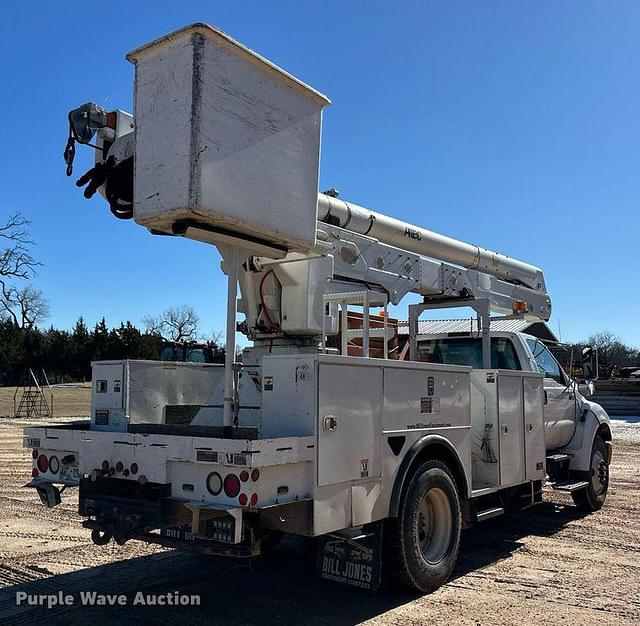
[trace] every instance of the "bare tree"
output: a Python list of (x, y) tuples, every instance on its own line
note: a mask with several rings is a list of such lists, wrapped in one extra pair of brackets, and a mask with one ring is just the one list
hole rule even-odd
[(2, 302), (5, 311), (19, 328), (30, 329), (42, 321), (49, 317), (49, 305), (42, 292), (32, 287), (27, 286), (21, 289), (10, 288), (5, 291)]
[(145, 315), (142, 320), (145, 330), (149, 334), (162, 336), (162, 325), (161, 321), (160, 316)]
[(16, 213), (7, 219), (4, 225), (0, 226), (0, 238), (4, 240), (5, 247), (0, 252), (0, 277), (31, 278), (35, 273), (35, 268), (42, 265), (32, 257), (28, 249), (33, 243), (29, 237), (28, 228), (30, 221), (20, 213)]
[(143, 323), (147, 332), (151, 334), (156, 334), (176, 342), (181, 342), (193, 340), (197, 337), (198, 331), (199, 317), (193, 308), (187, 305), (183, 305), (178, 307), (168, 309), (157, 316), (144, 316)]
[(606, 375), (609, 376), (615, 368), (636, 364), (640, 355), (638, 351), (626, 345), (611, 331), (601, 331), (589, 337), (589, 344), (597, 346), (600, 365), (605, 368)]
[(15, 213), (7, 219), (4, 224), (0, 226), (0, 245), (5, 245), (0, 250), (0, 309), (18, 325), (22, 327), (30, 327), (48, 316), (48, 305), (41, 292), (29, 287), (19, 289), (12, 284), (14, 280), (27, 280), (33, 277), (41, 264), (32, 255), (29, 249), (33, 244), (29, 236), (28, 228), (30, 221), (20, 213)]
[(224, 334), (223, 331), (217, 330), (212, 330), (206, 338), (209, 342), (213, 343), (218, 346), (222, 346), (224, 338)]

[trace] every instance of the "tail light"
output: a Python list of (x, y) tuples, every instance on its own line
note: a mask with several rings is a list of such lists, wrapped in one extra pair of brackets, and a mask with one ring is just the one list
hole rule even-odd
[(59, 469), (59, 461), (57, 457), (52, 455), (49, 459), (49, 469), (51, 473), (56, 474), (58, 473)]
[(253, 493), (250, 500), (251, 506), (255, 506), (257, 503), (258, 499), (258, 495), (255, 493)]
[(251, 473), (251, 480), (254, 482), (258, 481), (258, 480), (260, 476), (260, 472), (258, 468), (254, 468)]
[(134, 462), (134, 463), (131, 464), (130, 469), (132, 475), (134, 475), (138, 473), (139, 469), (138, 464)]
[(32, 452), (32, 457), (35, 461), (38, 457), (38, 451), (37, 449), (33, 449)]
[(221, 492), (223, 487), (223, 483), (222, 478), (218, 472), (211, 472), (208, 476), (206, 482), (206, 487), (208, 491), (211, 495), (217, 496)]
[(34, 468), (32, 470), (32, 477), (34, 478), (38, 477), (39, 473), (38, 469)]
[(43, 454), (40, 454), (37, 460), (37, 467), (39, 471), (43, 473), (47, 472), (49, 465), (47, 457)]
[(239, 502), (241, 506), (246, 506), (248, 501), (248, 498), (246, 494), (245, 493), (241, 493), (239, 497)]
[(242, 470), (239, 475), (241, 482), (247, 482), (249, 478), (249, 474), (247, 470)]
[(122, 473), (124, 469), (124, 465), (122, 461), (118, 461), (116, 464), (116, 470), (118, 473)]
[(239, 493), (241, 488), (240, 481), (237, 475), (233, 474), (228, 474), (224, 480), (224, 491), (228, 498), (233, 498), (237, 497)]

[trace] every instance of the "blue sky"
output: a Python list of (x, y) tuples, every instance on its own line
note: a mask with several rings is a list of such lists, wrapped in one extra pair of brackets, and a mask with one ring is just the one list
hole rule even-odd
[[(225, 285), (215, 249), (195, 242), (154, 237), (133, 223), (114, 220), (101, 198), (87, 201), (64, 174), (63, 156), (67, 111), (89, 100), (114, 108), (132, 109), (133, 67), (123, 58), (130, 49), (195, 20), (212, 23), (329, 96), (334, 104), (325, 111), (320, 188), (338, 187), (341, 197), (460, 239), (488, 247), (543, 267), (553, 303), (552, 329), (562, 328), (562, 340), (579, 340), (597, 330), (610, 329), (626, 341), (640, 346), (640, 325), (637, 321), (640, 219), (640, 4), (636, 2), (265, 2), (111, 2), (105, 4), (37, 2), (6, 3), (0, 24), (1, 84), (0, 218), (19, 209), (31, 219), (37, 257), (45, 263), (35, 282), (51, 302), (51, 324), (69, 328), (81, 313), (92, 324), (104, 315), (110, 325), (126, 319), (139, 323), (144, 315), (175, 305), (190, 304), (200, 313), (204, 332), (224, 329)], [(75, 172), (87, 170), (92, 151), (80, 148)]]

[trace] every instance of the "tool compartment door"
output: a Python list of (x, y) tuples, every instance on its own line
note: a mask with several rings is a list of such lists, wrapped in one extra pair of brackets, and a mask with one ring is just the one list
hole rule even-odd
[(545, 476), (545, 464), (546, 450), (544, 434), (544, 406), (543, 402), (544, 394), (542, 376), (535, 375), (523, 377), (523, 398), (525, 437), (526, 480), (543, 480)]
[(523, 397), (523, 387), (522, 378), (519, 373), (515, 376), (500, 370), (498, 377), (499, 439), (500, 486), (505, 487), (525, 483)]
[(322, 486), (354, 480), (380, 476), (380, 443), (381, 439), (382, 371), (380, 367), (350, 364), (320, 363), (318, 377), (318, 485)]

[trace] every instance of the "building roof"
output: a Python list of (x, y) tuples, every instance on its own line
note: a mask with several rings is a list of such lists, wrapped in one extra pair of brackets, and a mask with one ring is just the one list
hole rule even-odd
[[(537, 337), (546, 343), (559, 343), (558, 339), (545, 322), (537, 321), (531, 321), (520, 319), (506, 319), (494, 318), (491, 323), (491, 330), (499, 332), (523, 332)], [(418, 335), (435, 335), (453, 333), (478, 332), (478, 319), (469, 318), (467, 319), (441, 320), (419, 320)], [(398, 334), (403, 335), (409, 335), (408, 321), (398, 321)]]

